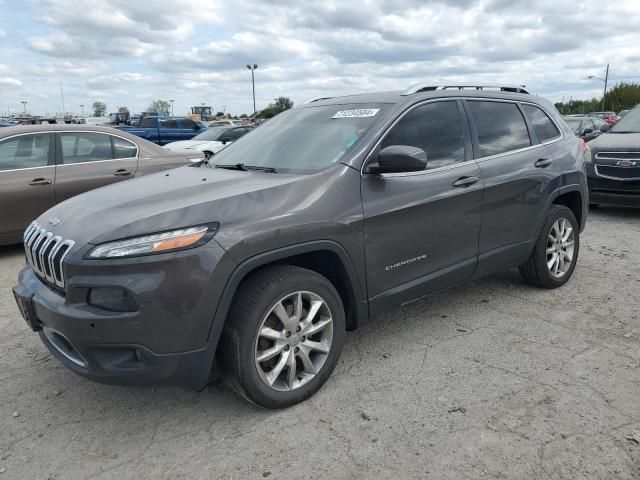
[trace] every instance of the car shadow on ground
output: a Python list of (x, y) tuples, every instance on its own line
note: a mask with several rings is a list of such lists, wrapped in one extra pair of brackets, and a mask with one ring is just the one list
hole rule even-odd
[(21, 244), (13, 244), (15, 245), (0, 246), (0, 260), (7, 257), (12, 256), (23, 251), (23, 245)]

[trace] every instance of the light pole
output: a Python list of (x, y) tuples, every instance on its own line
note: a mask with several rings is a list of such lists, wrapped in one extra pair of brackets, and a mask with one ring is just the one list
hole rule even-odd
[(81, 104), (79, 105), (81, 109), (81, 117), (84, 117), (84, 104)]
[(601, 80), (604, 84), (602, 103), (602, 108), (601, 106), (602, 111), (604, 111), (605, 105), (605, 97), (607, 88), (608, 80), (609, 68), (609, 64), (607, 64), (605, 72), (605, 78), (603, 78), (596, 76), (591, 75), (586, 78), (591, 79), (595, 78)]
[(252, 78), (252, 85), (253, 97), (254, 115), (256, 112), (255, 91), (255, 83), (254, 72), (258, 67), (257, 63), (252, 65), (254, 66), (248, 65), (246, 65), (247, 68), (251, 70)]
[(174, 99), (170, 99), (171, 105), (171, 115), (174, 116), (174, 101), (175, 101)]
[(26, 104), (29, 102), (25, 101), (21, 101), (21, 102), (23, 105), (24, 112), (26, 115)]

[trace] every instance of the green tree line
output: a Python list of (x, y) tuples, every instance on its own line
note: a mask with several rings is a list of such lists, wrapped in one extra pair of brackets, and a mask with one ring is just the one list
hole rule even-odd
[(614, 111), (618, 113), (622, 110), (629, 109), (640, 103), (640, 83), (629, 82), (621, 82), (609, 89), (604, 97), (604, 109), (603, 106), (602, 97), (588, 100), (571, 100), (568, 102), (559, 102), (555, 104), (556, 108), (564, 115), (573, 114), (584, 114), (594, 111)]

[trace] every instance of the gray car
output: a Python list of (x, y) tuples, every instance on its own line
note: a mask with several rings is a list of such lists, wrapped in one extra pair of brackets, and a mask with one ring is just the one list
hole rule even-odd
[(65, 366), (82, 376), (101, 382), (124, 384), (172, 382), (199, 389), (221, 372), (231, 387), (246, 399), (268, 408), (286, 407), (309, 397), (324, 384), (338, 361), (347, 330), (355, 329), (383, 311), (437, 291), (508, 268), (518, 267), (529, 284), (552, 289), (567, 283), (574, 270), (589, 206), (584, 165), (589, 153), (551, 104), (519, 86), (439, 86), (422, 83), (403, 91), (317, 99), (283, 113), (229, 146), (209, 161), (101, 189), (67, 201), (38, 217), (25, 231), (26, 262), (13, 293), (27, 323)]
[(56, 204), (83, 192), (116, 182), (183, 165), (190, 162), (185, 155), (173, 154), (158, 146), (140, 138), (108, 127), (63, 125), (35, 125), (13, 127), (0, 130), (0, 202), (5, 208), (0, 209), (0, 246), (20, 242), (25, 228), (33, 219)]

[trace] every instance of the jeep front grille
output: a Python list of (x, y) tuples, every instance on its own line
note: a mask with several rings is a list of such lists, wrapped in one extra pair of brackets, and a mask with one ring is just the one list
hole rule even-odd
[(23, 237), (26, 256), (28, 262), (38, 276), (47, 282), (60, 288), (64, 288), (65, 282), (63, 268), (63, 261), (75, 243), (73, 240), (65, 239), (48, 231), (36, 222), (32, 222), (26, 229)]

